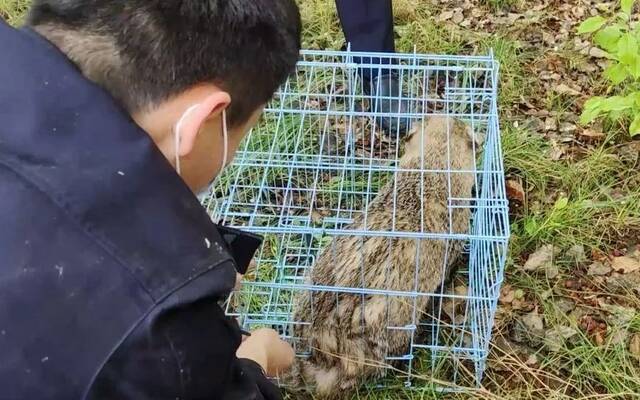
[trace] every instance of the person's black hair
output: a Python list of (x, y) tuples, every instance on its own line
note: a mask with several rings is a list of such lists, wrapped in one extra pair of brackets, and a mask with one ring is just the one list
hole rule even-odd
[(27, 23), (63, 50), (79, 67), (88, 78), (103, 86), (131, 112), (149, 109), (193, 86), (202, 83), (213, 83), (230, 93), (232, 100), (228, 113), (229, 123), (235, 125), (244, 122), (262, 104), (267, 102), (292, 71), (298, 58), (301, 27), (299, 10), (293, 0), (34, 0)]

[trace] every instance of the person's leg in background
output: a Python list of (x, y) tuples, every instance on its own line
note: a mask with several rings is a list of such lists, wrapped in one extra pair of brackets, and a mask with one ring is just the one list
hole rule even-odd
[[(382, 52), (395, 52), (393, 22), (392, 0), (336, 0), (337, 9), (346, 41), (351, 44), (351, 51)], [(354, 61), (363, 64), (370, 64), (372, 67), (364, 67), (360, 69), (365, 91), (375, 98), (371, 105), (372, 110), (383, 113), (408, 112), (409, 108), (408, 102), (395, 99), (388, 99), (388, 97), (400, 97), (402, 93), (397, 74), (390, 69), (384, 68), (384, 64), (388, 64), (390, 60), (384, 58), (354, 57)], [(409, 120), (396, 118), (382, 117), (377, 119), (380, 126), (383, 130), (392, 135), (403, 134), (408, 130)]]

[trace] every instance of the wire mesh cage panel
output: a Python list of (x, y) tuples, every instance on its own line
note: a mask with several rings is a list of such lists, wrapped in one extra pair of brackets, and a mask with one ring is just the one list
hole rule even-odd
[[(492, 56), (468, 57), (317, 51), (303, 51), (295, 74), (277, 92), (260, 121), (240, 147), (233, 164), (217, 179), (204, 203), (215, 221), (265, 235), (265, 240), (251, 266), (241, 290), (233, 293), (226, 305), (227, 314), (237, 317), (243, 328), (271, 327), (279, 330), (303, 359), (313, 360), (320, 346), (312, 333), (330, 326), (329, 321), (347, 321), (330, 334), (374, 334), (387, 345), (370, 353), (381, 356), (370, 383), (383, 386), (399, 382), (412, 386), (434, 383), (444, 391), (481, 383), (506, 256), (509, 228), (496, 102), (498, 66)], [(437, 134), (431, 123), (439, 118), (464, 124), (468, 147), (448, 121)], [(362, 79), (366, 75), (395, 77), (400, 85), (399, 90), (380, 90), (381, 79)], [(467, 154), (470, 163), (458, 162)]]

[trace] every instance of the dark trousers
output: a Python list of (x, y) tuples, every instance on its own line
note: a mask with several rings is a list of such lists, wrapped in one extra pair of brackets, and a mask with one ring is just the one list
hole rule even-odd
[[(342, 28), (347, 42), (351, 44), (351, 51), (386, 52), (395, 52), (394, 40), (392, 0), (335, 0)], [(354, 61), (363, 64), (381, 64), (390, 63), (385, 58), (354, 57)], [(362, 68), (362, 75), (366, 78), (377, 76), (379, 68)]]

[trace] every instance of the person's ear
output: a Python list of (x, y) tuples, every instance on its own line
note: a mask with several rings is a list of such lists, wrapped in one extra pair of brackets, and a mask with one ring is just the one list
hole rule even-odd
[(178, 154), (180, 157), (184, 157), (191, 153), (195, 145), (197, 136), (204, 124), (208, 121), (220, 115), (225, 108), (227, 108), (231, 100), (228, 93), (219, 91), (202, 98), (202, 100), (190, 108), (186, 109), (178, 128), (179, 141)]

